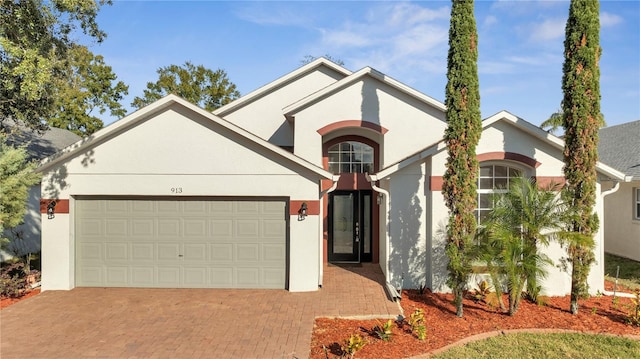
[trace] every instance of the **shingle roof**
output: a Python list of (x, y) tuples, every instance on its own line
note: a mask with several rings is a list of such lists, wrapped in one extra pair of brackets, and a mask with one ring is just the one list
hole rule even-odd
[(633, 176), (633, 180), (640, 180), (640, 120), (600, 129), (599, 134), (599, 143), (598, 148), (600, 161), (628, 175)]
[(26, 145), (28, 155), (30, 160), (40, 160), (52, 155), (64, 148), (80, 140), (81, 137), (67, 130), (58, 128), (51, 127), (44, 131), (37, 131), (25, 128), (24, 126), (16, 126), (12, 121), (6, 120), (3, 125), (9, 129), (8, 143), (18, 146)]

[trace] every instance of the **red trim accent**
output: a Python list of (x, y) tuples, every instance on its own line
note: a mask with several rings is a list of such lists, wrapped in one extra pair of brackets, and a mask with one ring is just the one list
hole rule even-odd
[(46, 214), (47, 212), (47, 207), (51, 201), (56, 201), (56, 203), (54, 211), (55, 214), (68, 214), (69, 212), (69, 200), (67, 199), (41, 199), (40, 202), (40, 213), (42, 214)]
[(531, 167), (538, 168), (541, 164), (541, 163), (532, 158), (521, 154), (509, 152), (490, 152), (477, 155), (477, 161), (482, 162), (492, 160), (511, 160), (523, 163)]
[(338, 129), (345, 128), (353, 127), (366, 128), (375, 131), (384, 135), (388, 132), (388, 129), (376, 124), (367, 121), (355, 120), (344, 120), (327, 125), (317, 130), (318, 133), (323, 136), (329, 133)]
[(320, 200), (290, 200), (290, 215), (298, 215), (298, 212), (301, 207), (302, 203), (307, 203), (307, 215), (320, 215)]
[(430, 179), (430, 190), (433, 191), (441, 191), (443, 186), (443, 176), (431, 176)]
[(545, 188), (552, 184), (558, 185), (557, 189), (559, 190), (563, 188), (566, 182), (566, 180), (564, 176), (536, 176), (535, 178), (537, 184), (539, 188)]

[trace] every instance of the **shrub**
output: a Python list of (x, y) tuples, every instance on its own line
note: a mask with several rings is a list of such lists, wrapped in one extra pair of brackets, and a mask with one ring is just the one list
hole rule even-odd
[(381, 325), (379, 321), (378, 324), (373, 330), (379, 338), (383, 340), (384, 341), (390, 341), (393, 335), (392, 330), (393, 322), (390, 318), (386, 323), (382, 324)]
[(349, 338), (345, 340), (344, 344), (341, 348), (343, 352), (353, 358), (357, 352), (361, 350), (366, 344), (364, 339), (358, 334), (352, 334)]
[(17, 262), (5, 266), (0, 271), (0, 296), (14, 298), (21, 296), (28, 285), (24, 262)]

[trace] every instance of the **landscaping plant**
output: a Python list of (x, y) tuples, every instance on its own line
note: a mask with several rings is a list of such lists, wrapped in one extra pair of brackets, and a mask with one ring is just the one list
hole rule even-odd
[(344, 353), (349, 355), (350, 358), (353, 358), (357, 352), (361, 350), (366, 344), (365, 340), (358, 334), (352, 334), (349, 338), (345, 340), (344, 344), (341, 348)]
[(378, 324), (373, 330), (377, 336), (384, 341), (391, 341), (393, 333), (392, 331), (393, 323), (393, 322), (390, 318), (388, 321), (383, 324), (381, 324), (378, 320)]
[(563, 75), (562, 80), (563, 99), (562, 104), (562, 123), (565, 131), (564, 162), (564, 171), (571, 207), (575, 209), (577, 214), (574, 218), (569, 230), (576, 234), (568, 237), (571, 242), (568, 253), (571, 270), (571, 290), (570, 311), (574, 314), (578, 314), (578, 300), (588, 292), (587, 279), (591, 266), (595, 260), (592, 243), (594, 234), (598, 228), (598, 219), (594, 211), (596, 199), (596, 166), (598, 158), (598, 132), (603, 119), (600, 109), (600, 81), (599, 59), (602, 51), (599, 42), (600, 23), (599, 18), (599, 0), (571, 0), (565, 30)]
[(476, 230), (476, 220), (474, 214), (476, 203), (478, 164), (476, 157), (476, 149), (482, 128), (481, 121), (479, 87), (477, 66), (478, 50), (478, 38), (474, 13), (474, 0), (452, 2), (450, 22), (447, 79), (445, 98), (447, 127), (444, 137), (448, 153), (445, 173), (443, 179), (442, 193), (449, 212), (449, 219), (447, 227), (447, 241), (445, 251), (449, 260), (447, 265), (448, 273), (447, 283), (453, 291), (457, 317), (463, 317), (462, 301), (467, 282), (472, 272), (470, 250)]
[(410, 327), (412, 333), (420, 340), (426, 340), (426, 329), (424, 313), (422, 309), (416, 309), (410, 316), (408, 323)]

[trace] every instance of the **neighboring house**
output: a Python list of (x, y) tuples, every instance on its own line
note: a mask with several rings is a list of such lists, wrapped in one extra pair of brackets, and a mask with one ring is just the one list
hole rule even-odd
[[(80, 140), (79, 136), (69, 131), (57, 128), (53, 128), (40, 132), (18, 126), (12, 121), (7, 120), (3, 124), (9, 134), (7, 143), (17, 146), (26, 146), (29, 161), (39, 161)], [(11, 239), (6, 251), (0, 251), (0, 261), (4, 261), (15, 255), (22, 255), (41, 252), (41, 235), (40, 231), (41, 225), (40, 203), (41, 187), (39, 183), (29, 189), (29, 200), (23, 224), (13, 229), (7, 229), (5, 233), (6, 237)]]
[[(43, 219), (43, 290), (68, 289), (80, 286), (258, 288), (276, 288), (294, 291), (313, 291), (323, 284), (325, 262), (378, 262), (387, 279), (389, 290), (425, 285), (436, 291), (447, 291), (443, 230), (449, 214), (441, 193), (447, 153), (442, 137), (447, 125), (444, 104), (368, 67), (353, 73), (325, 59), (318, 59), (211, 113), (172, 95), (137, 111), (46, 160), (38, 170), (44, 174), (43, 204), (56, 200), (55, 219)], [(506, 111), (483, 120), (483, 132), (477, 151), (481, 166), (478, 216), (486, 212), (494, 185), (507, 185), (510, 177), (520, 172), (541, 182), (563, 181), (563, 141)], [(543, 293), (562, 296), (570, 291), (570, 275), (552, 266)], [(601, 232), (596, 234), (598, 262), (588, 278), (592, 291), (603, 290), (603, 249)], [(624, 174), (598, 163), (600, 179), (624, 180)], [(546, 250), (557, 263), (565, 251), (555, 243)], [(599, 195), (597, 212), (602, 217), (602, 199)]]
[(631, 182), (619, 184), (611, 194), (606, 197), (604, 204), (605, 210), (604, 223), (605, 252), (640, 261), (640, 120), (614, 126), (602, 128), (599, 132), (599, 159), (603, 162), (631, 177)]

